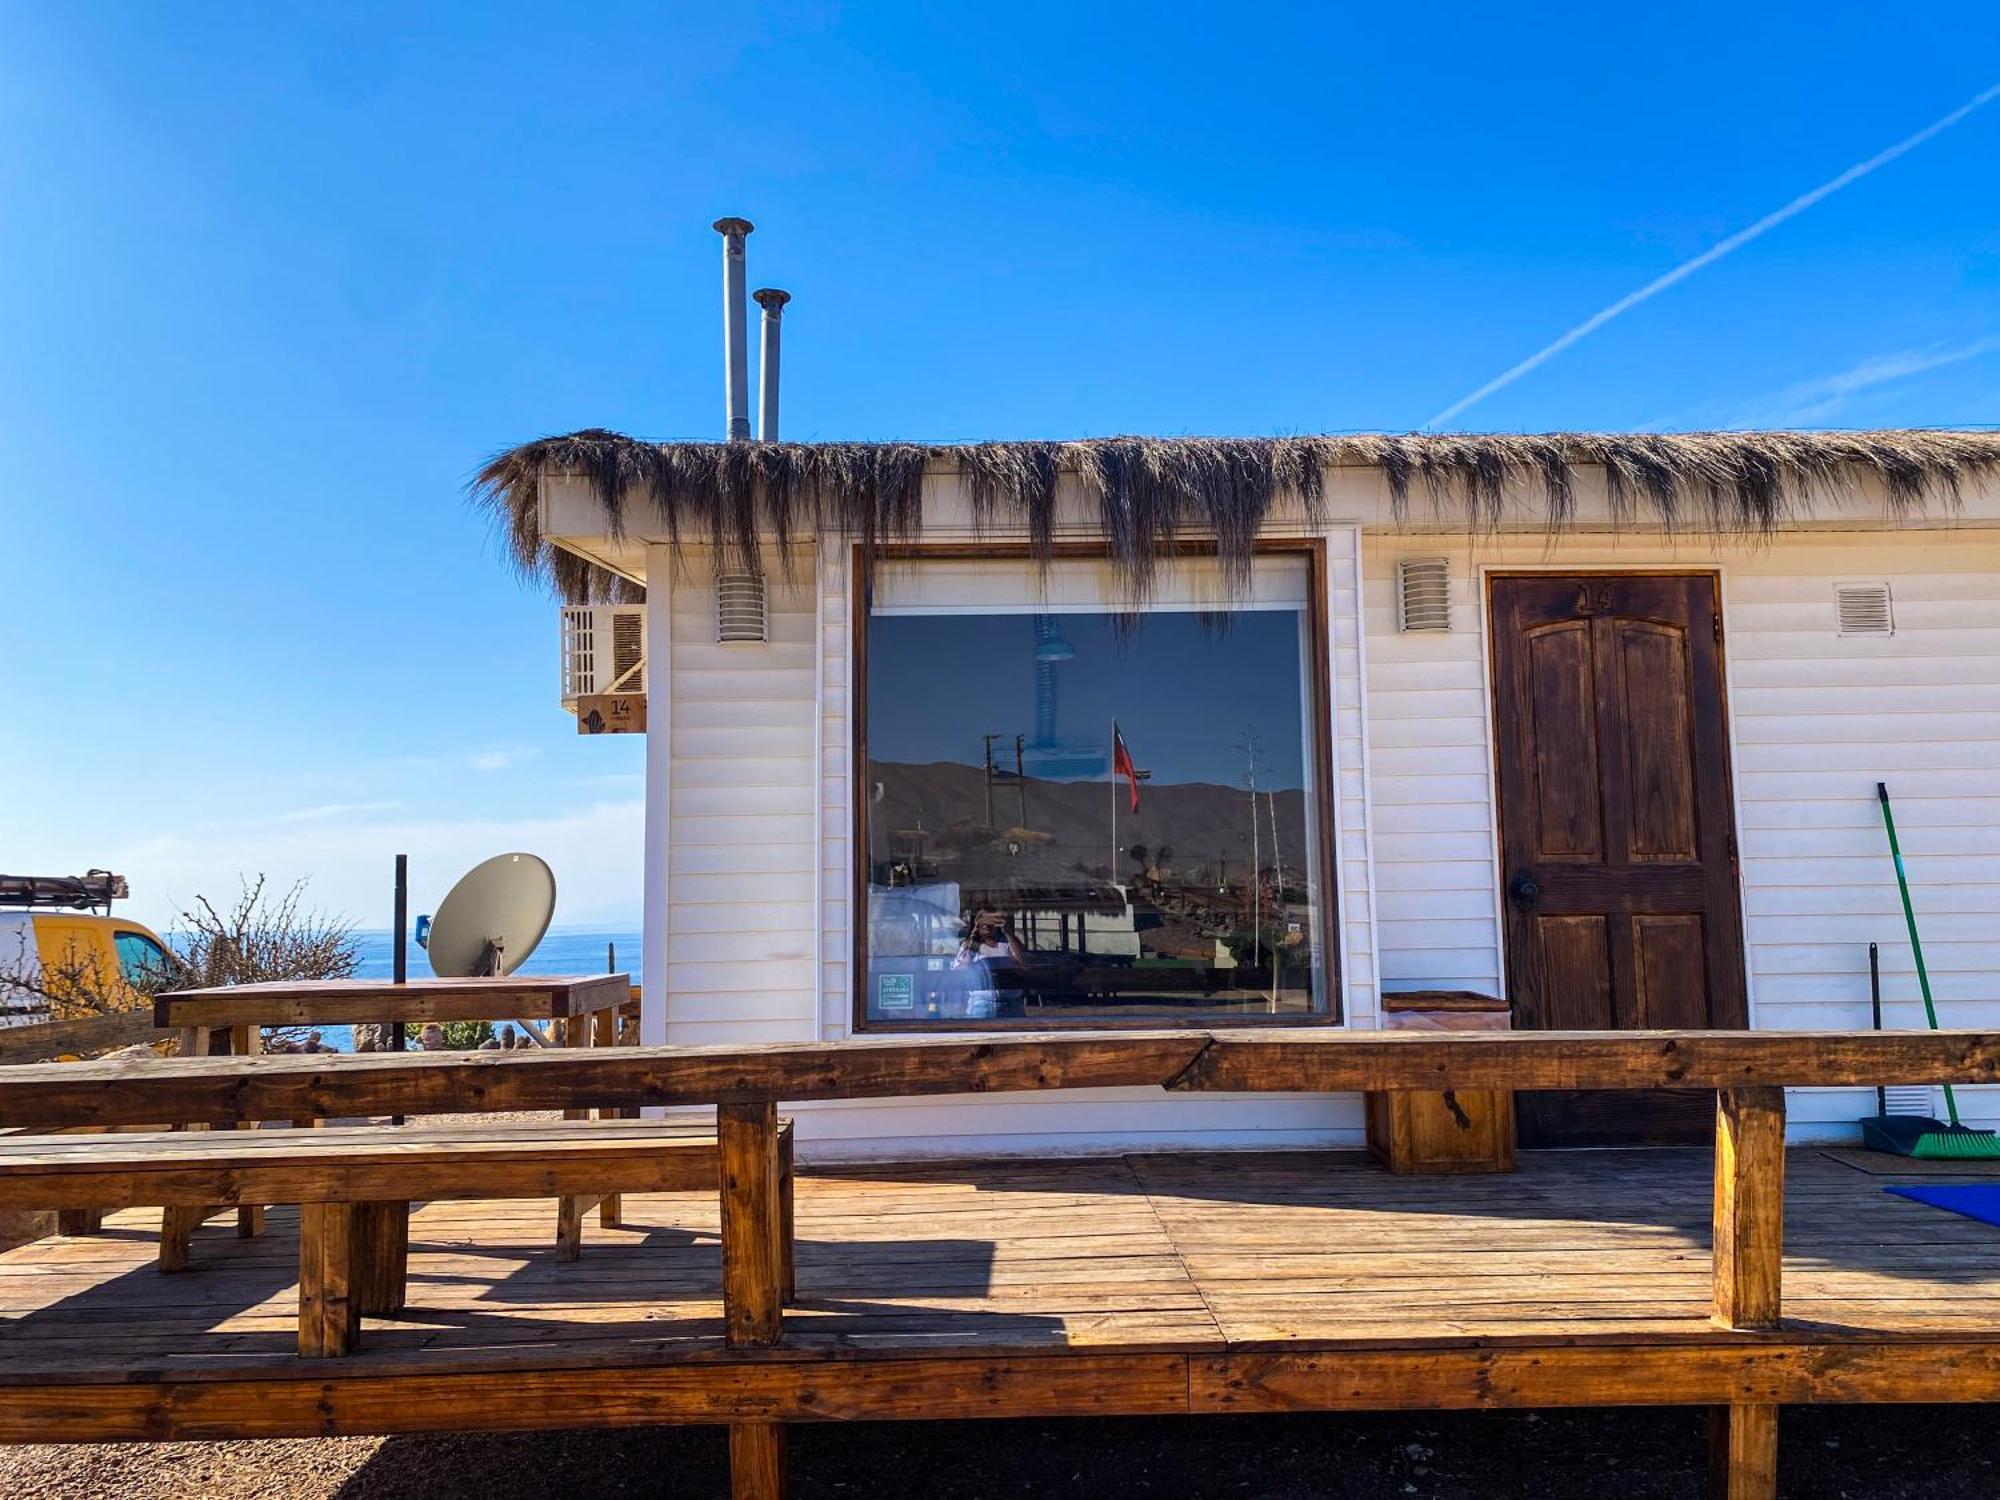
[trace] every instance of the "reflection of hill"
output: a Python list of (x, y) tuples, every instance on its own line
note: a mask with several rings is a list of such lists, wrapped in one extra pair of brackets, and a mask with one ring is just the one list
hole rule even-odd
[[(915, 854), (921, 827), (924, 863), (947, 862), (945, 877), (980, 885), (1071, 885), (1081, 876), (1104, 879), (1112, 832), (1111, 788), (1107, 783), (996, 779), (992, 791), (994, 833), (987, 829), (985, 777), (980, 767), (948, 762), (916, 764), (870, 761), (872, 863)], [(1208, 783), (1142, 784), (1138, 814), (1130, 811), (1125, 783), (1118, 783), (1117, 833), (1121, 848), (1170, 849), (1171, 879), (1213, 879), (1225, 866), (1232, 881), (1248, 875), (1251, 855), (1250, 804), (1247, 790)], [(1294, 788), (1274, 794), (1283, 861), (1293, 871), (1304, 872), (1307, 841), (1303, 792)], [(1263, 865), (1271, 865), (1269, 798), (1259, 793), (1257, 837)], [(1019, 826), (1030, 832), (1016, 854), (1005, 850), (1006, 834)], [(1128, 855), (1117, 875), (1126, 879), (1138, 868)]]

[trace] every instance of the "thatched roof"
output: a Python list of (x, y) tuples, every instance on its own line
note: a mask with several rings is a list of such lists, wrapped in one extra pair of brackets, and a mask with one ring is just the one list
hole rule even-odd
[(797, 536), (840, 535), (871, 549), (882, 540), (916, 540), (922, 528), (922, 478), (933, 466), (955, 471), (967, 488), (978, 525), (1022, 531), (1045, 557), (1055, 542), (1057, 476), (1072, 473), (1101, 518), (1102, 535), (1135, 591), (1143, 594), (1156, 558), (1179, 540), (1214, 537), (1227, 571), (1241, 578), (1274, 501), (1291, 500), (1313, 521), (1322, 514), (1328, 469), (1377, 467), (1399, 518), (1419, 499), (1438, 517), (1476, 529), (1496, 527), (1524, 493), (1537, 499), (1547, 527), (1558, 530), (1573, 516), (1579, 469), (1601, 469), (1613, 521), (1729, 533), (1765, 533), (1865, 478), (1875, 480), (1895, 514), (1956, 507), (1963, 484), (2000, 474), (2000, 432), (1949, 430), (1647, 434), (1372, 434), (1261, 439), (1134, 438), (934, 445), (911, 443), (651, 443), (598, 429), (526, 443), (492, 458), (472, 482), (475, 499), (493, 511), (522, 570), (545, 577), (571, 602), (635, 597), (634, 586), (552, 546), (539, 532), (538, 485), (544, 472), (576, 474), (590, 483), (616, 536), (636, 522), (715, 549), (730, 567), (760, 568), (758, 537), (772, 538), (783, 557)]

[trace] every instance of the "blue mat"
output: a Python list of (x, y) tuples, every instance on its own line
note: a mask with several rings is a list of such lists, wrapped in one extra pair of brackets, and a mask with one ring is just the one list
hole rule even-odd
[(2000, 1184), (1917, 1186), (1891, 1186), (1883, 1188), (1885, 1192), (2000, 1227)]

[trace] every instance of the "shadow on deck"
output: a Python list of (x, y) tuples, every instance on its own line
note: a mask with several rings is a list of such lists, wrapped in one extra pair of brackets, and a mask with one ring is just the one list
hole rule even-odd
[[(1710, 1164), (1706, 1151), (1525, 1153), (1517, 1175), (1399, 1179), (1343, 1153), (1155, 1155), (1081, 1161), (870, 1164), (808, 1174), (799, 1184), (798, 1304), (787, 1312), (780, 1359), (885, 1352), (1172, 1351), (1711, 1341)], [(625, 1229), (588, 1228), (581, 1262), (554, 1262), (552, 1202), (425, 1204), (413, 1219), (409, 1309), (396, 1320), (369, 1320), (363, 1348), (342, 1369), (487, 1368), (715, 1359), (720, 1350), (716, 1201), (695, 1193), (627, 1198)], [(168, 1277), (152, 1267), (156, 1213), (117, 1214), (98, 1237), (44, 1241), (0, 1255), (0, 1382), (295, 1374), (296, 1209), (275, 1208), (264, 1237), (239, 1241), (224, 1218), (197, 1234), (193, 1268)], [(2000, 1231), (1883, 1193), (1896, 1176), (1872, 1177), (1808, 1149), (1788, 1160), (1784, 1302), (1788, 1334), (1881, 1339), (2000, 1337)]]

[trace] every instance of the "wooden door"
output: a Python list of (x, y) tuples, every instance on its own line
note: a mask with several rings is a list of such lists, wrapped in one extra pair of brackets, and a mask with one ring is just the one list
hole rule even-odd
[[(1747, 1024), (1716, 580), (1713, 575), (1538, 574), (1493, 576), (1490, 598), (1505, 939), (1515, 1027), (1525, 1029), (1741, 1028)], [(1617, 1092), (1520, 1095), (1524, 1145), (1706, 1141), (1714, 1131), (1712, 1093)]]

